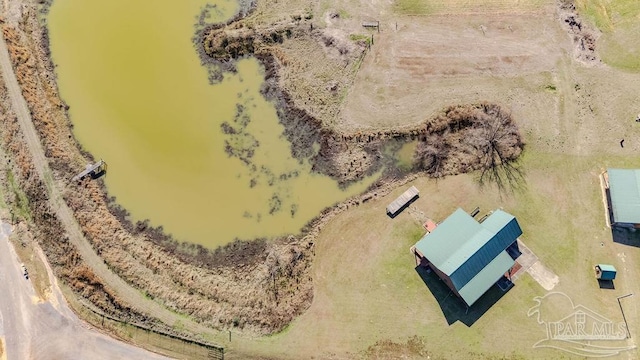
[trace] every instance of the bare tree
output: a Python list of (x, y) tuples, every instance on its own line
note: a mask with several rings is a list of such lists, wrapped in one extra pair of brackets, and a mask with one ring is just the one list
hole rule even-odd
[(479, 157), (480, 167), (481, 170), (480, 179), (481, 184), (487, 181), (493, 182), (500, 188), (504, 188), (507, 184), (512, 188), (519, 187), (522, 182), (522, 173), (516, 161), (522, 150), (524, 145), (519, 134), (518, 128), (512, 121), (511, 114), (505, 111), (499, 106), (492, 104), (482, 104), (481, 126), (477, 136), (472, 138)]
[(416, 165), (432, 176), (437, 177), (474, 170), (481, 170), (480, 182), (484, 183), (488, 181), (495, 182), (501, 189), (510, 184), (512, 188), (520, 185), (522, 178), (522, 174), (516, 162), (524, 146), (517, 127), (510, 114), (498, 105), (487, 103), (451, 106), (438, 115), (431, 119), (426, 124), (427, 134), (418, 145), (415, 156)]
[(433, 136), (429, 136), (425, 142), (420, 143), (416, 150), (416, 154), (415, 156), (419, 163), (419, 166), (430, 174), (436, 177), (442, 176), (444, 173), (444, 167), (449, 154), (449, 148), (444, 136), (436, 134), (431, 135)]

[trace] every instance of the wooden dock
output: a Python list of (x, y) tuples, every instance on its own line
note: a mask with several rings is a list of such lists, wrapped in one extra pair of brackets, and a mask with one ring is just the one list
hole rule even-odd
[(407, 190), (390, 204), (386, 207), (387, 214), (391, 217), (395, 217), (399, 213), (419, 196), (419, 190), (414, 186), (413, 186)]
[(102, 160), (101, 160), (94, 164), (88, 164), (84, 170), (73, 178), (72, 181), (75, 182), (81, 180), (85, 177), (89, 175), (93, 176), (105, 171), (107, 166), (106, 164), (107, 163)]

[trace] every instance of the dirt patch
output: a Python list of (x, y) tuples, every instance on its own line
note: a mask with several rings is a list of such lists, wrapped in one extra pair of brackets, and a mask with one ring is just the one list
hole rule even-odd
[(552, 70), (561, 57), (561, 48), (570, 47), (566, 34), (549, 13), (463, 14), (440, 16), (397, 18), (394, 22), (388, 21), (381, 34), (376, 34), (375, 43), (364, 59), (351, 90), (346, 96), (336, 125), (344, 131), (393, 128), (401, 125), (416, 124), (437, 114), (441, 109), (453, 104), (476, 103), (487, 100), (509, 107), (509, 97), (507, 93), (529, 82), (528, 75)]
[(545, 290), (550, 291), (558, 284), (559, 280), (558, 276), (551, 271), (546, 267), (539, 261), (536, 261), (527, 271), (540, 286), (542, 286)]
[(588, 24), (582, 21), (581, 17), (578, 13), (573, 0), (557, 0), (558, 6), (558, 15), (564, 27), (572, 39), (574, 46), (574, 57), (579, 61), (586, 65), (593, 66), (603, 64), (596, 51), (596, 42), (601, 35), (600, 31), (594, 28)]
[(404, 343), (391, 341), (392, 340), (381, 340), (370, 346), (364, 353), (364, 358), (369, 359), (417, 359), (432, 358), (433, 355), (427, 351), (424, 340), (417, 336), (413, 336)]

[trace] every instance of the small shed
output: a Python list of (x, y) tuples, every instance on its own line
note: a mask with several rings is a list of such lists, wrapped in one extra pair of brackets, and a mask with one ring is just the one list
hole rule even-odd
[(604, 280), (614, 280), (616, 276), (617, 271), (613, 265), (603, 264), (599, 264), (595, 266), (596, 275), (597, 279)]

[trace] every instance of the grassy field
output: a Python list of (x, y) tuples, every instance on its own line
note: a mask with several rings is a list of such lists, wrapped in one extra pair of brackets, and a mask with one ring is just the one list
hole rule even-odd
[(633, 0), (575, 0), (575, 4), (581, 15), (585, 16), (589, 19), (593, 21), (596, 26), (602, 31), (615, 31), (619, 25), (631, 22), (637, 21), (640, 14), (640, 2)]
[[(564, 293), (577, 305), (582, 305), (613, 321), (623, 321), (616, 296), (640, 292), (640, 284), (634, 281), (640, 274), (640, 242), (630, 245), (614, 242), (611, 230), (607, 228), (598, 175), (608, 167), (640, 167), (640, 126), (633, 120), (639, 110), (640, 77), (608, 66), (587, 68), (573, 60), (571, 38), (557, 21), (550, 1), (457, 1), (433, 2), (398, 0), (393, 6), (399, 25), (394, 29), (395, 17), (380, 19), (384, 27), (362, 66), (350, 95), (362, 97), (364, 101), (347, 99), (341, 113), (342, 129), (395, 127), (417, 122), (453, 102), (461, 103), (485, 100), (498, 102), (511, 110), (527, 143), (520, 165), (524, 177), (508, 189), (500, 190), (491, 184), (479, 185), (477, 173), (438, 179), (419, 178), (381, 199), (372, 200), (333, 219), (316, 241), (316, 257), (313, 267), (315, 290), (313, 306), (280, 334), (258, 339), (237, 336), (230, 342), (221, 337), (231, 356), (243, 354), (282, 358), (379, 358), (483, 359), (574, 358), (572, 354), (555, 349), (533, 348), (536, 343), (546, 337), (546, 330), (529, 311), (548, 292), (527, 273), (518, 279), (514, 287), (506, 293), (494, 288), (467, 312), (435, 277), (417, 269), (409, 249), (423, 234), (421, 224), (427, 217), (440, 222), (459, 206), (468, 211), (479, 205), (482, 214), (499, 207), (516, 216), (524, 231), (521, 239), (560, 280), (553, 290)], [(421, 198), (392, 221), (385, 214), (385, 206), (411, 184), (421, 190)], [(593, 265), (600, 262), (615, 264), (620, 273), (613, 289), (601, 289), (593, 276)], [(640, 330), (639, 301), (633, 296), (624, 303), (632, 339), (622, 345), (635, 345), (634, 335)], [(559, 301), (543, 313), (549, 319), (570, 313), (572, 304)], [(404, 17), (399, 15), (460, 14), (452, 27), (451, 18), (438, 16)], [(638, 349), (620, 353), (618, 358), (639, 358)], [(355, 7), (341, 2), (339, 6), (357, 19)], [(514, 13), (524, 9), (541, 10), (531, 16)], [(484, 51), (476, 54), (474, 44)]]
[(548, 0), (448, 0), (444, 1), (422, 0), (394, 0), (393, 9), (396, 13), (404, 15), (425, 15), (478, 12), (483, 13), (493, 13), (503, 11), (529, 11), (536, 10), (543, 6), (548, 5), (553, 2)]
[(576, 4), (580, 13), (601, 30), (603, 34), (598, 43), (600, 56), (607, 64), (628, 71), (640, 71), (640, 28), (640, 2), (633, 0), (576, 0)]
[[(528, 144), (520, 164), (524, 177), (509, 190), (501, 191), (490, 185), (480, 186), (477, 173), (436, 180), (421, 178), (411, 183), (421, 190), (421, 198), (393, 221), (385, 215), (385, 206), (409, 185), (338, 216), (322, 232), (316, 243), (316, 257), (313, 267), (315, 290), (313, 306), (281, 334), (259, 339), (234, 338), (232, 342), (224, 341), (231, 355), (238, 352), (278, 358), (433, 358), (573, 358), (568, 352), (533, 347), (546, 336), (545, 328), (527, 313), (547, 291), (526, 273), (507, 294), (494, 288), (468, 311), (438, 280), (417, 270), (409, 249), (423, 234), (421, 223), (428, 217), (440, 222), (459, 206), (469, 211), (478, 206), (485, 212), (500, 207), (516, 216), (524, 230), (523, 241), (560, 280), (553, 290), (564, 293), (572, 300), (616, 322), (623, 321), (615, 296), (640, 292), (634, 280), (640, 273), (640, 248), (614, 242), (606, 224), (598, 174), (608, 167), (640, 167), (640, 130), (633, 120), (638, 110), (639, 76), (607, 67), (585, 68), (573, 59), (571, 38), (557, 21), (548, 1), (459, 1), (433, 2), (398, 0), (392, 7), (396, 17), (381, 17), (381, 24), (386, 24), (364, 62), (341, 113), (341, 129), (384, 128), (416, 123), (452, 102), (463, 103), (487, 100), (501, 103), (511, 110)], [(591, 269), (598, 262), (612, 263), (621, 271), (614, 290), (600, 289)], [(625, 298), (625, 312), (632, 335), (640, 331), (639, 298)], [(550, 319), (572, 312), (571, 304), (560, 302), (544, 314)], [(351, 14), (373, 10), (340, 2), (335, 6)], [(432, 16), (404, 17), (400, 15), (459, 14), (453, 26), (449, 17)], [(619, 354), (625, 358), (638, 358), (640, 354), (637, 350)], [(533, 16), (517, 14), (529, 8), (542, 12)], [(624, 148), (619, 146), (620, 139), (626, 139)], [(473, 52), (477, 44), (483, 53)]]
[[(535, 305), (534, 298), (547, 292), (528, 275), (521, 277), (510, 291), (504, 293), (494, 288), (466, 313), (459, 300), (451, 296), (441, 282), (416, 270), (409, 248), (424, 234), (420, 223), (427, 217), (441, 221), (459, 206), (469, 211), (478, 205), (485, 212), (500, 207), (517, 216), (524, 232), (522, 239), (539, 257), (543, 263), (561, 278), (554, 291), (564, 292), (577, 304), (581, 304), (615, 321), (622, 321), (615, 297), (640, 290), (633, 279), (640, 274), (640, 249), (612, 242), (610, 229), (606, 229), (598, 176), (604, 166), (640, 166), (640, 156), (586, 156), (539, 153), (533, 146), (520, 163), (525, 176), (517, 191), (500, 191), (491, 185), (480, 186), (474, 174), (451, 177), (437, 181), (423, 178), (413, 182), (421, 191), (421, 198), (393, 221), (385, 215), (385, 206), (410, 183), (381, 200), (368, 203), (335, 219), (323, 232), (317, 243), (314, 273), (316, 292), (312, 308), (281, 334), (258, 340), (235, 340), (229, 345), (231, 349), (244, 349), (256, 354), (288, 358), (300, 357), (367, 358), (373, 353), (382, 358), (396, 358), (400, 355), (419, 358), (428, 353), (433, 358), (554, 358), (568, 354), (548, 349), (534, 349), (532, 344), (545, 338), (545, 329), (526, 313)], [(613, 263), (621, 271), (614, 290), (600, 290), (592, 272), (592, 265), (598, 262)], [(640, 323), (635, 311), (637, 300), (631, 300), (633, 307), (627, 315), (633, 333)], [(570, 311), (560, 306), (557, 311)]]

